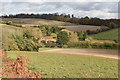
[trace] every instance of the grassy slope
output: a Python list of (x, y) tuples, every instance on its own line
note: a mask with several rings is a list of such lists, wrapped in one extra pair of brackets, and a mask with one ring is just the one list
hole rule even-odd
[(96, 34), (90, 36), (96, 39), (105, 39), (118, 40), (118, 29), (114, 29), (104, 32), (103, 32)]
[(6, 36), (10, 36), (9, 37), (14, 34), (19, 35), (21, 36), (23, 31), (23, 29), (22, 28), (9, 25), (4, 24), (0, 24), (1, 27), (2, 25), (2, 35), (4, 39)]
[(117, 78), (118, 72), (118, 60), (112, 59), (103, 58), (90, 56), (86, 56), (70, 55), (62, 54), (50, 53), (46, 53), (30, 52), (25, 52), (15, 51), (17, 52), (13, 51), (9, 51), (11, 52), (6, 52), (8, 53), (8, 57), (10, 57), (14, 59), (16, 59), (16, 56), (19, 54), (21, 54), (29, 58), (30, 59), (29, 68), (30, 69), (34, 71), (37, 71), (42, 72), (42, 77), (45, 78), (66, 78), (64, 77), (71, 78), (100, 78), (98, 77), (103, 78)]

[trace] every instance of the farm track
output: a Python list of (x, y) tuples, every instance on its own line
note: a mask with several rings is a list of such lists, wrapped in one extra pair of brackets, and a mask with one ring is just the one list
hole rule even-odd
[(95, 56), (109, 58), (118, 59), (119, 58), (118, 55), (118, 50), (114, 50), (100, 49), (54, 49), (50, 50), (44, 50), (39, 52), (55, 53), (58, 52), (56, 53), (66, 54), (79, 55), (86, 55)]

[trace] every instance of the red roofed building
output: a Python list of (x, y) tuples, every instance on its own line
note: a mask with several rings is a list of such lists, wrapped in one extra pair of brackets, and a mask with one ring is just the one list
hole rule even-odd
[(42, 40), (37, 41), (40, 43), (42, 41), (46, 41), (46, 43), (49, 41), (57, 42), (55, 41), (58, 41), (51, 36), (47, 36), (42, 38), (40, 39)]

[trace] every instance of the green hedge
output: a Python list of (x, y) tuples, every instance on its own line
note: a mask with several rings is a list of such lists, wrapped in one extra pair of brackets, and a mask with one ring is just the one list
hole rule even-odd
[(97, 43), (83, 42), (77, 42), (75, 43), (70, 43), (68, 44), (68, 48), (93, 48), (106, 49), (118, 49), (118, 48), (120, 45), (116, 43), (105, 43), (107, 42), (101, 43)]

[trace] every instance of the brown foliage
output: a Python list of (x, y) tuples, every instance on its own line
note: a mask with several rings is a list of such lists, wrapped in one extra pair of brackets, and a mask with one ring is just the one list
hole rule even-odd
[[(20, 79), (21, 77), (21, 80), (25, 80), (23, 79), (28, 80), (41, 80), (41, 74), (38, 72), (32, 72), (30, 69), (29, 71), (27, 67), (28, 59), (25, 58), (21, 55), (20, 54), (14, 63), (13, 60), (12, 60), (8, 58), (4, 58), (4, 65), (7, 67), (3, 67), (3, 75), (7, 77), (12, 79), (13, 80), (17, 80), (14, 78), (19, 78)], [(5, 53), (5, 52), (6, 51), (2, 52)]]

